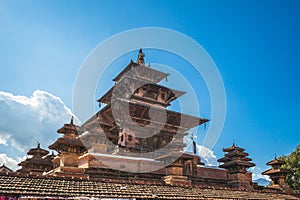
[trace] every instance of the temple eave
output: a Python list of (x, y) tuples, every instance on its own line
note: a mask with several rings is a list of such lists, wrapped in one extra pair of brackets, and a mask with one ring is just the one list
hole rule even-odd
[(223, 148), (224, 153), (225, 152), (230, 152), (235, 150), (240, 151), (245, 151), (245, 149), (240, 147), (232, 146), (233, 147)]
[(155, 76), (155, 79), (153, 81), (157, 83), (158, 82), (165, 78), (170, 74), (166, 73), (156, 70), (152, 68), (147, 67), (143, 65), (138, 64), (132, 61), (112, 80), (116, 82), (117, 82), (128, 72), (133, 69), (136, 69), (137, 67), (141, 68), (142, 71), (150, 71), (153, 75), (153, 79)]
[(287, 169), (281, 168), (278, 169), (270, 169), (263, 172), (261, 173), (264, 175), (281, 174), (286, 174), (291, 173), (293, 172)]
[(232, 166), (236, 166), (237, 165), (247, 167), (252, 167), (256, 165), (254, 163), (239, 161), (230, 161), (225, 163), (219, 166), (222, 168), (227, 168)]
[(63, 146), (67, 145), (71, 147), (84, 147), (84, 146), (80, 139), (76, 139), (68, 138), (69, 139), (63, 138), (59, 138), (57, 141), (49, 146), (49, 149), (58, 150)]

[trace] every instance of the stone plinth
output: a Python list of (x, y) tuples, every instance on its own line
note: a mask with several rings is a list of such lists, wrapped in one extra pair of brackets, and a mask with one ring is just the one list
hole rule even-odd
[(174, 164), (172, 165), (167, 167), (166, 172), (167, 175), (175, 175), (182, 176), (183, 174), (183, 166), (178, 164)]
[(188, 180), (187, 176), (183, 176), (171, 175), (167, 175), (169, 176), (164, 176), (163, 179), (164, 182), (169, 185), (187, 185), (191, 186), (191, 180)]
[(78, 167), (78, 158), (79, 156), (77, 154), (73, 153), (64, 153), (64, 152), (60, 154), (60, 166), (67, 166), (74, 167)]
[(252, 181), (252, 173), (250, 172), (246, 172), (248, 173), (242, 173), (228, 174), (228, 185), (235, 188), (242, 188), (249, 189), (253, 187), (251, 185)]
[(107, 144), (104, 144), (92, 143), (92, 148), (88, 151), (95, 153), (106, 153), (107, 151)]

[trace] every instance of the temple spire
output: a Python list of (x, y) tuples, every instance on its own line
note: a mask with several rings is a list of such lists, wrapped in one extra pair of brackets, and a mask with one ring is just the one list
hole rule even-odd
[(197, 151), (197, 147), (196, 143), (194, 139), (194, 135), (192, 133), (191, 137), (193, 145), (193, 152), (196, 156)]
[(136, 63), (140, 65), (145, 65), (144, 59), (145, 55), (142, 51), (142, 48), (140, 48), (138, 56)]

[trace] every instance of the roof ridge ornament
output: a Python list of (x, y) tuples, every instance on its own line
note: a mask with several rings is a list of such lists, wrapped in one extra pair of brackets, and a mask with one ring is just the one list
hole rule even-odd
[(233, 140), (233, 142), (232, 147), (236, 147), (235, 140)]
[(140, 65), (145, 65), (145, 61), (144, 60), (145, 54), (142, 52), (142, 48), (140, 48), (138, 56), (136, 63)]
[(75, 125), (74, 124), (73, 120), (74, 122), (74, 117), (72, 115), (70, 123), (71, 125)]
[(193, 145), (193, 152), (196, 156), (197, 150), (197, 145), (194, 139), (194, 134), (192, 133), (191, 137)]

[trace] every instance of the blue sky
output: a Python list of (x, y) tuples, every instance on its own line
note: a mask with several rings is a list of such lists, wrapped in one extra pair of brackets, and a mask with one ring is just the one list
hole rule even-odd
[[(72, 107), (72, 96), (73, 86), (80, 66), (91, 50), (104, 40), (115, 34), (130, 29), (144, 27), (161, 27), (175, 30), (190, 36), (205, 48), (216, 64), (223, 78), (227, 97), (227, 116), (222, 134), (213, 150), (218, 159), (223, 155), (222, 148), (231, 145), (233, 140), (240, 146), (244, 147), (258, 167), (265, 169), (265, 163), (276, 155), (289, 154), (300, 142), (300, 129), (298, 125), (300, 121), (300, 96), (299, 91), (300, 55), (300, 24), (299, 1), (163, 1), (47, 1), (8, 1), (0, 0), (0, 91), (30, 98), (36, 90), (45, 91), (61, 99), (60, 106)], [(156, 53), (147, 52), (146, 62), (164, 62), (168, 56), (159, 58)], [(19, 110), (2, 109), (0, 120), (5, 121), (5, 116), (11, 116), (12, 123)], [(2, 144), (0, 139), (0, 150), (13, 158), (13, 150), (9, 151), (10, 146)], [(120, 59), (117, 63), (126, 65), (130, 59), (135, 59), (135, 52)], [(189, 81), (201, 94), (206, 87), (199, 86), (197, 81)], [(106, 80), (96, 93), (101, 94), (110, 86)], [(201, 116), (210, 118), (210, 108), (205, 108), (201, 110)], [(9, 125), (6, 129), (2, 128), (0, 133), (4, 139), (4, 131), (10, 132)], [(113, 78), (118, 68), (114, 68), (108, 80)], [(203, 129), (198, 136), (199, 143), (203, 135)], [(50, 131), (57, 137), (55, 132), (59, 126)], [(204, 100), (209, 99), (204, 93)], [(66, 121), (61, 121), (60, 127)], [(45, 97), (44, 93), (37, 93)], [(36, 143), (34, 137), (31, 142)], [(49, 144), (42, 144), (45, 148)], [(180, 67), (175, 68), (180, 71)]]

